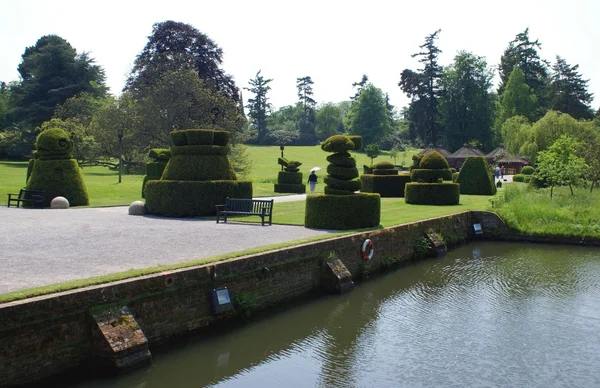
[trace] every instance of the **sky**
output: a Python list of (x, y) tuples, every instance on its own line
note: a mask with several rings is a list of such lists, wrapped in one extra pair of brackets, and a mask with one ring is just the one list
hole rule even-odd
[[(579, 64), (579, 73), (589, 81), (587, 89), (597, 97), (591, 105), (595, 111), (600, 105), (600, 50), (596, 47), (600, 39), (600, 3), (596, 0), (507, 0), (494, 2), (478, 0), (453, 0), (406, 1), (398, 0), (341, 1), (335, 0), (272, 1), (266, 0), (165, 1), (109, 0), (94, 2), (75, 0), (0, 0), (0, 82), (19, 81), (17, 68), (26, 47), (33, 46), (41, 36), (55, 34), (65, 39), (79, 52), (88, 52), (105, 71), (107, 84), (115, 96), (120, 93), (135, 60), (146, 44), (154, 23), (170, 20), (189, 24), (210, 37), (224, 51), (222, 69), (233, 77), (239, 88), (247, 87), (258, 71), (267, 79), (273, 79), (268, 97), (274, 108), (295, 104), (297, 100), (296, 78), (312, 76), (314, 99), (319, 103), (344, 101), (354, 94), (352, 83), (359, 82), (365, 73), (374, 85), (389, 94), (391, 103), (400, 109), (410, 102), (398, 85), (403, 69), (420, 69), (417, 59), (410, 56), (418, 52), (426, 37), (441, 28), (437, 44), (440, 49), (439, 63), (444, 66), (450, 65), (458, 51), (467, 51), (486, 58), (489, 65), (497, 67), (504, 51), (517, 34), (529, 28), (530, 40), (539, 40), (542, 45), (540, 57), (554, 63), (557, 54), (571, 65)], [(253, 95), (248, 91), (243, 91), (244, 101)]]

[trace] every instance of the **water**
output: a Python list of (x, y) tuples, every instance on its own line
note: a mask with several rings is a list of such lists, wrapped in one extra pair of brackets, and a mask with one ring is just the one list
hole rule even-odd
[(451, 251), (445, 258), (428, 260), (360, 284), (350, 293), (340, 296), (330, 296), (254, 320), (233, 332), (209, 338), (197, 338), (167, 350), (153, 351), (153, 366), (113, 379), (90, 381), (78, 386), (87, 388), (112, 387), (152, 388), (157, 387), (411, 387), (599, 387), (600, 380), (600, 249), (514, 243), (472, 243)]

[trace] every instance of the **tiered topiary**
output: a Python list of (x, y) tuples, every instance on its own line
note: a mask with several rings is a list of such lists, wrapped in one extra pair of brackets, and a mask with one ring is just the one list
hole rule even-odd
[(406, 173), (398, 174), (398, 171), (393, 163), (387, 161), (383, 161), (373, 165), (373, 174), (364, 174), (360, 177), (362, 184), (361, 192), (379, 193), (381, 197), (404, 197), (405, 186), (410, 180), (410, 174)]
[(66, 198), (71, 206), (82, 206), (89, 205), (88, 195), (81, 171), (76, 160), (72, 158), (73, 142), (62, 128), (49, 128), (40, 133), (37, 137), (35, 145), (36, 149), (33, 162), (30, 161), (30, 172), (25, 189), (45, 191), (45, 198), (44, 207), (48, 207), (53, 199), (59, 196)]
[(296, 161), (289, 161), (285, 158), (278, 158), (278, 164), (284, 166), (284, 171), (280, 171), (278, 175), (278, 182), (274, 186), (274, 191), (280, 193), (306, 193), (306, 185), (303, 183), (302, 174), (299, 170), (299, 166), (303, 163)]
[(142, 188), (142, 198), (146, 197), (144, 191), (147, 180), (159, 180), (168, 162), (172, 155), (170, 149), (156, 148), (150, 150), (149, 155), (151, 161), (146, 163), (146, 174), (143, 181)]
[(193, 216), (212, 215), (216, 214), (215, 205), (225, 203), (225, 198), (252, 198), (252, 183), (248, 181), (237, 181), (236, 175), (227, 158), (229, 136), (229, 132), (203, 129), (192, 129), (171, 132), (171, 138), (174, 144), (170, 149), (172, 154), (163, 172), (160, 180), (151, 180), (146, 182), (145, 189), (146, 206), (148, 213), (167, 216)]
[(460, 184), (460, 194), (479, 195), (491, 195), (496, 194), (497, 190), (494, 177), (492, 175), (485, 157), (475, 157), (471, 156), (466, 158), (455, 182)]
[(424, 155), (420, 161), (419, 168), (413, 168), (411, 171), (411, 182), (406, 184), (405, 191), (405, 202), (411, 204), (444, 205), (455, 205), (459, 203), (460, 191), (460, 185), (452, 182), (452, 173), (446, 159), (437, 150)]
[(306, 197), (305, 226), (314, 228), (344, 230), (377, 226), (380, 221), (380, 194), (366, 193), (355, 193), (361, 189), (361, 181), (355, 178), (359, 176), (355, 161), (348, 151), (361, 148), (361, 138), (357, 136), (351, 137), (340, 135), (335, 135), (324, 141), (320, 147), (325, 151), (334, 153), (326, 158), (329, 163), (327, 170), (328, 175), (324, 179), (326, 186), (324, 190), (325, 194), (317, 194)]

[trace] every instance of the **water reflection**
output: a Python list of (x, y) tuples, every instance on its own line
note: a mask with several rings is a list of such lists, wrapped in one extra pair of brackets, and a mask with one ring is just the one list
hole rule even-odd
[(457, 387), (474, 386), (583, 387), (600, 386), (600, 339), (597, 334), (600, 330), (600, 250), (596, 248), (566, 247), (519, 244), (478, 243), (464, 246), (449, 253), (444, 259), (425, 261), (361, 284), (347, 295), (326, 297), (252, 322), (230, 333), (212, 338), (197, 339), (168, 351), (153, 351), (154, 363), (150, 368), (115, 379), (85, 383), (82, 387), (286, 387)]

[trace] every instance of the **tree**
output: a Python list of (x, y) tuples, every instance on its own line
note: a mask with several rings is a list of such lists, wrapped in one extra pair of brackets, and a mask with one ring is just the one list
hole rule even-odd
[(13, 123), (12, 116), (12, 108), (10, 104), (11, 96), (11, 91), (7, 84), (3, 82), (0, 82), (0, 131), (7, 128), (11, 127)]
[(537, 156), (536, 175), (547, 183), (551, 187), (550, 194), (552, 199), (554, 186), (561, 186), (568, 185), (572, 196), (574, 195), (572, 186), (580, 184), (583, 180), (583, 177), (586, 170), (586, 165), (585, 160), (577, 155), (577, 153), (580, 143), (572, 137), (567, 135), (562, 135), (546, 150), (539, 152)]
[(579, 133), (578, 137), (581, 143), (579, 149), (579, 156), (585, 159), (586, 163), (585, 179), (591, 183), (590, 188), (590, 193), (600, 180), (600, 152), (597, 151), (600, 149), (600, 129), (592, 122), (585, 122), (579, 123), (582, 129)]
[(249, 115), (258, 131), (259, 140), (263, 139), (267, 131), (267, 117), (271, 110), (271, 105), (268, 101), (267, 93), (272, 88), (268, 85), (273, 79), (264, 79), (259, 70), (256, 75), (255, 78), (249, 81), (251, 88), (244, 88), (254, 94), (254, 98), (248, 100), (247, 108), (249, 109)]
[(355, 95), (350, 97), (350, 100), (353, 101), (357, 100), (362, 90), (368, 83), (368, 76), (365, 74), (362, 75), (361, 81), (352, 83), (352, 87), (357, 89)]
[(312, 143), (316, 143), (315, 124), (315, 111), (316, 101), (312, 98), (313, 94), (312, 88), (313, 82), (311, 76), (304, 76), (306, 77), (297, 78), (297, 82), (298, 96), (303, 108), (303, 112), (299, 127), (300, 135), (304, 138), (302, 142)]
[(426, 143), (437, 144), (439, 136), (438, 119), (439, 114), (438, 111), (439, 83), (441, 78), (442, 68), (438, 63), (438, 56), (442, 51), (435, 45), (435, 41), (442, 30), (438, 30), (425, 38), (424, 44), (419, 47), (424, 50), (411, 55), (411, 57), (420, 57), (419, 62), (423, 64), (423, 69), (417, 72), (406, 68), (401, 74), (401, 79), (398, 85), (401, 89), (411, 100), (409, 108), (409, 119), (414, 126), (414, 130), (421, 138)]
[(368, 84), (362, 91), (357, 101), (353, 102), (347, 115), (345, 125), (349, 134), (362, 136), (363, 144), (378, 143), (383, 140), (390, 134), (393, 129), (389, 122), (388, 111), (383, 92), (372, 84)]
[(590, 106), (593, 99), (593, 95), (587, 91), (589, 80), (583, 80), (581, 75), (577, 71), (580, 65), (570, 66), (561, 56), (556, 56), (556, 61), (552, 68), (553, 71), (549, 97), (550, 103), (550, 109), (566, 113), (578, 120), (581, 119), (590, 120), (594, 118), (594, 113)]
[(73, 156), (80, 164), (94, 162), (98, 160), (99, 152), (99, 147), (94, 137), (89, 133), (88, 128), (79, 121), (75, 119), (71, 118), (62, 119), (58, 118), (53, 118), (48, 121), (44, 122), (41, 127), (37, 129), (38, 133), (51, 128), (59, 128), (64, 130), (73, 142)]
[(146, 45), (140, 54), (136, 57), (132, 71), (126, 83), (125, 90), (129, 90), (135, 93), (146, 88), (152, 88), (160, 77), (167, 72), (190, 70), (195, 71), (199, 78), (204, 81), (205, 85), (219, 91), (229, 98), (239, 102), (239, 91), (232, 77), (224, 72), (221, 68), (223, 51), (215, 42), (192, 26), (187, 24), (168, 20), (154, 24), (152, 33)]
[(339, 133), (341, 128), (343, 131), (343, 120), (344, 114), (341, 108), (337, 105), (333, 103), (327, 103), (317, 109), (316, 116), (316, 133), (318, 140), (322, 141), (334, 135)]
[[(63, 103), (68, 99), (81, 93), (86, 92), (96, 97), (106, 97), (108, 90), (105, 84), (104, 70), (99, 66), (94, 64), (94, 60), (86, 53), (79, 54), (67, 41), (57, 35), (47, 35), (39, 39), (35, 45), (27, 48), (22, 56), (22, 63), (17, 67), (22, 80), (12, 89), (12, 103), (14, 107), (15, 119), (19, 126), (25, 133), (32, 128), (38, 127), (53, 116), (55, 107)], [(28, 140), (32, 146), (36, 135), (31, 133)]]
[(389, 152), (390, 156), (394, 159), (394, 163), (395, 165), (397, 164), (396, 160), (398, 155), (400, 151), (400, 148), (396, 145), (395, 144)]
[(380, 153), (380, 149), (378, 144), (374, 143), (372, 143), (365, 146), (365, 151), (367, 155), (371, 160), (371, 166), (373, 166), (373, 159), (377, 157)]
[(519, 67), (522, 71), (524, 75), (524, 81), (531, 89), (532, 94), (536, 97), (537, 105), (533, 121), (545, 114), (548, 105), (547, 100), (547, 95), (549, 80), (548, 64), (544, 61), (540, 59), (538, 52), (541, 48), (541, 43), (537, 40), (531, 41), (529, 37), (529, 31), (527, 27), (522, 33), (517, 34), (514, 40), (510, 42), (508, 47), (503, 53), (499, 67), (500, 83), (498, 94), (502, 97), (509, 81), (509, 78), (515, 67)]
[(449, 149), (458, 149), (464, 144), (474, 140), (481, 144), (483, 148), (489, 148), (492, 143), (492, 129), (495, 99), (490, 91), (492, 87), (493, 74), (484, 58), (461, 50), (454, 58), (454, 63), (444, 69), (440, 83), (440, 117), (445, 129), (445, 143)]
[(494, 125), (496, 135), (499, 136), (502, 126), (507, 119), (514, 116), (522, 116), (527, 118), (530, 122), (534, 121), (536, 115), (535, 111), (536, 107), (536, 98), (531, 89), (525, 82), (524, 74), (517, 66), (513, 71), (510, 76), (504, 92), (500, 99), (498, 106), (498, 110)]

